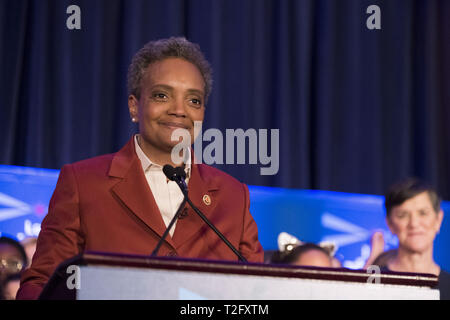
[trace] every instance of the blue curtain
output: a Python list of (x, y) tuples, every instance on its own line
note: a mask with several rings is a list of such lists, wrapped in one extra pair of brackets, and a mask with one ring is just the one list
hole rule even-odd
[[(197, 1), (169, 0), (35, 0), (0, 0), (0, 162), (4, 164), (51, 168), (60, 168), (63, 164), (118, 150), (136, 129), (129, 120), (126, 87), (126, 72), (133, 54), (149, 40), (182, 35), (199, 44), (214, 69), (214, 88), (207, 108), (204, 128), (233, 129), (280, 129), (280, 168), (277, 175), (260, 176), (260, 165), (216, 165), (247, 184), (379, 194), (391, 183), (403, 177), (413, 175), (423, 178), (434, 184), (446, 199), (450, 197), (450, 1), (374, 0), (212, 0)], [(81, 8), (81, 30), (70, 30), (66, 27), (67, 7), (74, 4)], [(381, 30), (370, 30), (366, 27), (367, 7), (374, 4), (381, 8)]]

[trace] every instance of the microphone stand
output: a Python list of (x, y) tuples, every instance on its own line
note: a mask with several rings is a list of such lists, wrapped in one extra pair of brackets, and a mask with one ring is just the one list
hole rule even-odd
[(179, 207), (176, 213), (170, 222), (161, 238), (158, 242), (157, 245), (151, 254), (151, 256), (156, 256), (161, 246), (169, 233), (175, 222), (178, 218), (182, 211), (186, 203), (186, 197), (184, 197), (182, 202)]
[(241, 255), (240, 253), (226, 238), (207, 218), (191, 201), (188, 196), (188, 191), (187, 186), (184, 179), (184, 174), (185, 174), (183, 169), (179, 167), (174, 169), (172, 176), (168, 178), (175, 181), (180, 188), (184, 196), (184, 198), (192, 208), (200, 217), (219, 237), (235, 254), (239, 259), (239, 260), (243, 262), (247, 262), (246, 258)]
[(185, 199), (187, 199), (187, 202), (206, 224), (217, 234), (220, 238), (235, 254), (239, 259), (239, 260), (243, 262), (247, 262), (246, 258), (242, 256), (238, 250), (232, 245), (218, 229), (214, 226), (198, 208), (193, 204), (189, 198), (185, 194)]

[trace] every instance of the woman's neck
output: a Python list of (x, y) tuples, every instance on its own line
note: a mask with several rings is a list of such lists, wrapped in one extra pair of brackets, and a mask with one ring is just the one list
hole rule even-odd
[(163, 151), (159, 149), (154, 147), (143, 139), (140, 134), (138, 135), (137, 136), (137, 140), (139, 145), (141, 149), (147, 157), (152, 163), (157, 164), (163, 166), (166, 164), (171, 164), (169, 165), (177, 166), (173, 163), (170, 151)]
[(440, 267), (434, 262), (433, 257), (433, 253), (432, 249), (424, 252), (412, 252), (405, 249), (399, 248), (396, 256), (389, 264), (389, 269), (393, 271), (405, 272), (422, 273), (428, 273), (432, 274), (439, 275), (440, 271)]

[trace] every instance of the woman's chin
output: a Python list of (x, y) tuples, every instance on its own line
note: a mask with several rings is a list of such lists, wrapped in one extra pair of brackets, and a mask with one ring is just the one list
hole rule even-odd
[(418, 254), (426, 252), (430, 247), (430, 245), (423, 243), (424, 244), (410, 243), (406, 243), (403, 247), (408, 251), (414, 254)]

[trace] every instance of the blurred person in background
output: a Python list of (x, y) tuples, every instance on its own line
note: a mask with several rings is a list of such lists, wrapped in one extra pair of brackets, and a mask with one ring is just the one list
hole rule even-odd
[(388, 264), (392, 261), (395, 256), (396, 258), (397, 253), (397, 249), (391, 249), (381, 253), (373, 262), (373, 265), (377, 265), (378, 266), (381, 268), (387, 268)]
[(2, 289), (0, 292), (2, 301), (3, 300), (15, 300), (16, 296), (17, 293), (20, 286), (20, 281), (21, 273), (16, 273), (8, 275), (2, 283)]
[(1, 299), (14, 299), (19, 286), (18, 280), (22, 271), (28, 263), (26, 252), (22, 245), (16, 240), (10, 237), (2, 236), (0, 239), (0, 271)]
[(37, 239), (37, 237), (27, 237), (20, 242), (24, 249), (26, 253), (27, 257), (27, 260), (28, 264), (24, 267), (27, 268), (31, 265), (31, 263), (32, 259), (36, 249)]
[(384, 237), (382, 232), (380, 231), (375, 231), (371, 238), (371, 249), (369, 257), (368, 257), (364, 266), (363, 269), (367, 269), (370, 265), (373, 265), (375, 260), (379, 255), (383, 253), (385, 245)]
[(270, 259), (270, 263), (277, 264), (286, 264), (304, 266), (327, 267), (329, 268), (334, 267), (340, 267), (340, 262), (333, 257), (337, 247), (331, 243), (322, 243), (318, 244), (310, 243), (305, 243), (299, 240), (295, 237), (284, 232), (281, 232), (278, 238), (278, 242), (279, 250), (274, 253)]
[(386, 218), (387, 224), (391, 232), (398, 237), (399, 243), (397, 250), (391, 252), (391, 258), (386, 261), (387, 266), (381, 269), (401, 272), (424, 273), (437, 275), (439, 278), (439, 283), (437, 287), (440, 291), (441, 299), (450, 300), (450, 274), (442, 269), (434, 260), (433, 255), (433, 245), (435, 237), (439, 233), (443, 219), (444, 213), (440, 206), (441, 200), (436, 191), (430, 186), (415, 178), (409, 178), (390, 187), (385, 197)]
[(387, 268), (388, 263), (395, 257), (397, 253), (397, 249), (391, 249), (384, 252), (385, 243), (383, 233), (382, 231), (376, 231), (371, 238), (371, 249), (370, 254), (363, 268), (363, 269), (367, 269), (370, 265), (376, 265), (382, 268)]

